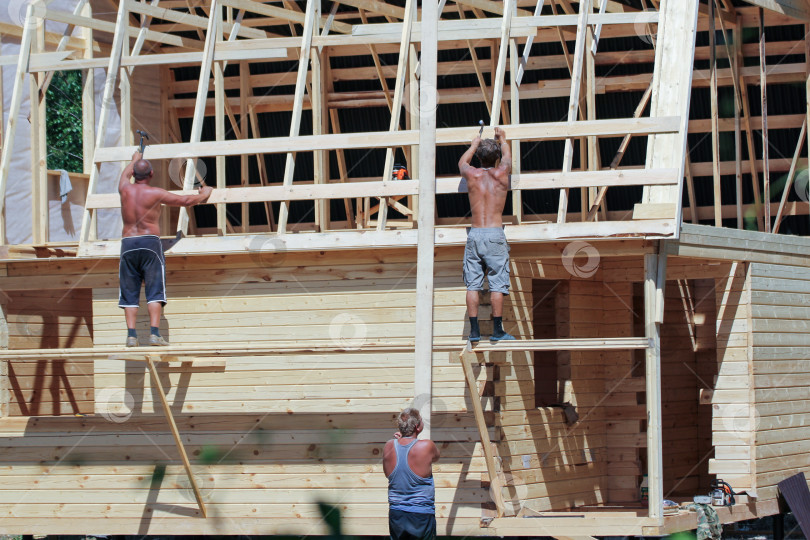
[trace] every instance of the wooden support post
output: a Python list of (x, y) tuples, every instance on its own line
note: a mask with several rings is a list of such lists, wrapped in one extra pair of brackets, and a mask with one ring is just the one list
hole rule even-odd
[[(128, 14), (125, 2), (120, 2), (116, 23), (116, 27), (110, 54), (102, 102), (102, 106), (96, 133), (95, 149), (104, 146), (110, 110), (114, 108), (114, 92), (118, 71), (121, 61), (123, 46), (123, 42), (128, 30)], [(95, 212), (91, 213), (89, 209), (84, 210), (80, 239), (80, 245), (96, 238)], [(100, 171), (100, 164), (94, 164), (91, 168), (87, 191), (88, 196), (95, 193)]]
[(205, 504), (195, 478), (186, 452), (165, 393), (154, 363), (156, 357), (160, 361), (160, 356), (154, 356), (150, 355), (146, 357), (147, 361), (147, 365), (151, 376), (154, 388), (161, 402), (169, 426), (191, 486), (203, 518), (207, 517)]
[(696, 224), (699, 222), (697, 212), (696, 198), (691, 164), (690, 151), (687, 146), (685, 157), (685, 174), (688, 194), (690, 209), (690, 221)]
[(659, 283), (659, 254), (646, 254), (644, 258), (645, 277), (644, 288), (644, 306), (645, 336), (651, 343), (645, 354), (646, 364), (647, 439), (647, 471), (649, 484), (648, 491), (649, 517), (663, 521), (663, 477), (661, 387), (660, 358), (660, 329), (656, 321), (658, 289), (662, 289), (665, 283)]
[(472, 360), (466, 357), (476, 358), (476, 354), (465, 348), (460, 355), (460, 359), (468, 389), (476, 423), (478, 429), (486, 464), (490, 485), (490, 490), (497, 509), (497, 517), (503, 517), (505, 506), (502, 490), (503, 484), (498, 472), (492, 444), (485, 419), (477, 382), (472, 366)]
[[(758, 230), (763, 232), (764, 228), (763, 210), (761, 202), (760, 187), (758, 176), (758, 165), (756, 157), (756, 150), (754, 144), (754, 138), (750, 120), (751, 116), (746, 81), (741, 69), (742, 65), (742, 53), (737, 57), (740, 86), (741, 101), (743, 113), (742, 119), (746, 133), (746, 140), (750, 166), (752, 183)], [(740, 42), (743, 34), (742, 29), (742, 16), (738, 16), (736, 30), (737, 42)]]
[[(520, 123), (520, 109), (519, 86), (516, 79), (519, 57), (517, 51), (517, 41), (511, 38), (509, 42), (510, 52), (510, 96), (511, 120), (513, 125)], [(515, 224), (520, 224), (523, 220), (523, 212), (522, 193), (518, 188), (512, 191), (512, 202), (513, 214), (515, 218)], [(520, 139), (515, 139), (511, 141), (512, 149), (512, 175), (519, 177), (521, 170), (521, 162)]]
[[(224, 77), (224, 70), (222, 62), (215, 61), (213, 67), (214, 71), (215, 113), (215, 139), (218, 141), (224, 141), (226, 136), (225, 127), (225, 101), (226, 99)], [(217, 189), (225, 189), (227, 184), (226, 181), (226, 160), (225, 156), (216, 156), (215, 160), (216, 182)], [(217, 234), (221, 236), (226, 234), (227, 230), (226, 219), (226, 204), (216, 204), (216, 224)], [(222, 30), (221, 27), (217, 29), (217, 40), (222, 41)]]
[[(239, 94), (240, 104), (239, 127), (238, 135), (240, 139), (246, 139), (249, 131), (248, 96), (251, 87), (250, 82), (250, 66), (248, 61), (239, 62), (239, 74), (240, 90)], [(249, 186), (249, 156), (245, 154), (240, 156), (240, 183), (243, 188)], [(250, 229), (249, 216), (249, 203), (242, 203), (240, 220), (242, 234), (248, 234)]]
[[(302, 42), (299, 54), (299, 64), (297, 74), (290, 132), (290, 137), (297, 137), (299, 133), (303, 106), (304, 93), (307, 85), (307, 73), (309, 69), (311, 46), (315, 14), (315, 0), (307, 0)], [(295, 166), (295, 153), (291, 152), (286, 155), (285, 171), (283, 181), (283, 186), (288, 187), (292, 185)], [(289, 201), (281, 201), (278, 225), (278, 230), (280, 234), (286, 233), (289, 214)]]
[(770, 204), (771, 200), (770, 189), (769, 146), (767, 119), (767, 89), (766, 60), (765, 34), (764, 19), (764, 11), (761, 6), (758, 11), (759, 17), (759, 28), (760, 32), (759, 39), (760, 75), (761, 111), (762, 122), (763, 182), (763, 199), (765, 232), (771, 232), (771, 213)]
[[(471, 41), (467, 40), (466, 42), (470, 55), (471, 60), (481, 91), (484, 102), (491, 117), (491, 99), (488, 87), (484, 78), (475, 47)], [(460, 19), (463, 20), (466, 18), (463, 4), (458, 3), (456, 4)], [(416, 73), (414, 70), (413, 74), (415, 77)]]
[[(410, 105), (408, 114), (406, 117), (406, 124), (409, 130), (420, 130), (419, 98), (419, 87), (420, 83), (416, 74), (419, 61), (416, 46), (412, 43), (410, 47), (409, 58), (410, 67), (408, 76), (409, 78), (409, 98)], [(418, 180), (419, 168), (419, 146), (416, 144), (409, 147), (408, 164), (408, 168), (411, 178)], [(412, 209), (412, 213), (408, 216), (410, 221), (414, 223), (418, 214), (418, 196), (408, 196), (408, 207)], [(487, 98), (483, 102), (488, 103)]]
[(709, 16), (709, 42), (710, 64), (710, 85), (712, 158), (713, 172), (713, 191), (714, 223), (715, 227), (722, 227), (722, 208), (720, 162), (719, 147), (719, 122), (718, 99), (717, 63), (716, 46), (715, 13), (715, 5), (713, 1), (709, 0), (708, 6)]
[[(193, 120), (189, 142), (200, 142), (203, 124), (215, 49), (217, 38), (218, 29), (221, 24), (221, 11), (217, 0), (211, 0), (209, 21), (205, 39), (205, 43), (202, 60), (200, 66), (200, 73)], [(183, 185), (184, 191), (193, 189), (197, 171), (197, 158), (187, 160)], [(179, 212), (177, 231), (179, 235), (187, 235), (189, 222), (188, 208), (182, 207)]]
[[(650, 135), (648, 139), (646, 168), (664, 167), (679, 169), (678, 177), (682, 178), (684, 173), (688, 126), (688, 113), (692, 87), (693, 62), (684, 60), (693, 58), (697, 31), (698, 3), (673, 0), (662, 0), (660, 6), (661, 20), (659, 28), (655, 62), (655, 73), (653, 77), (650, 117), (654, 118), (674, 114), (680, 116), (678, 133)], [(682, 182), (677, 186), (645, 186), (642, 199), (645, 204), (675, 204), (676, 236), (680, 231), (682, 220)]]
[[(742, 207), (743, 192), (742, 187), (742, 121), (741, 117), (742, 103), (742, 96), (739, 76), (734, 76), (735, 94), (734, 122), (735, 152), (735, 191), (737, 222), (737, 229), (744, 229), (744, 219)], [(735, 71), (738, 71), (742, 53), (741, 38), (736, 31), (736, 26), (732, 33), (732, 37), (734, 44), (734, 53), (729, 59), (730, 65), (735, 67)]]
[[(593, 29), (589, 26), (587, 30), (587, 39), (584, 53), (585, 57), (585, 89), (586, 116), (589, 121), (597, 120), (596, 103), (596, 80), (595, 59), (597, 38), (593, 34)], [(587, 137), (587, 163), (583, 163), (583, 169), (597, 172), (600, 168), (599, 158), (598, 141), (595, 136)], [(582, 196), (582, 221), (587, 221), (590, 209), (598, 196), (597, 189), (590, 186)], [(602, 10), (606, 5), (606, 0), (602, 0)]]
[[(580, 90), (582, 78), (585, 48), (588, 15), (592, 7), (592, 0), (582, 0), (579, 4), (579, 12), (572, 78), (571, 91), (567, 118), (568, 122), (574, 122), (577, 118), (579, 110)], [(563, 161), (563, 174), (571, 172), (573, 159), (574, 142), (572, 138), (566, 138)], [(565, 223), (568, 206), (568, 188), (560, 190), (557, 223)]]
[(494, 79), (492, 91), (493, 91), (492, 104), (490, 111), (490, 127), (494, 127), (500, 124), (500, 116), (507, 57), (511, 27), (511, 20), (515, 5), (516, 0), (503, 0), (503, 7), (504, 12), (502, 18), (501, 35), (497, 66)]
[[(93, 167), (93, 160), (95, 137), (95, 108), (94, 69), (84, 69), (82, 73), (82, 114), (83, 136), (83, 170), (84, 174), (90, 174)], [(93, 28), (82, 28), (82, 36), (86, 43), (83, 56), (86, 60), (93, 58)], [(86, 17), (92, 18), (92, 8), (89, 3), (84, 6), (81, 14)]]
[[(45, 95), (42, 91), (46, 73), (42, 72), (29, 76), (30, 119), (30, 133), (31, 149), (30, 154), (31, 172), (32, 238), (34, 244), (44, 244), (47, 240), (48, 223), (47, 192), (47, 167), (46, 118), (47, 112)], [(31, 48), (32, 52), (45, 52), (45, 20), (41, 18), (36, 18), (36, 34)]]
[[(320, 135), (327, 132), (325, 124), (327, 117), (324, 113), (324, 104), (325, 100), (324, 85), (325, 67), (322, 62), (322, 52), (316, 47), (311, 50), (312, 62), (311, 103), (313, 135)], [(313, 152), (314, 178), (314, 183), (319, 184), (329, 183), (327, 152), (323, 150), (317, 150)], [(329, 230), (330, 200), (314, 200), (316, 226), (321, 233)], [(319, 21), (321, 17), (320, 3), (316, 3), (316, 17)], [(318, 33), (318, 28), (313, 27), (313, 32)]]
[[(428, 426), (423, 433), (424, 437), (430, 438), (430, 422), (432, 403), (433, 315), (435, 224), (435, 201), (436, 179), (435, 174), (436, 152), (436, 110), (420, 115), (419, 143), (420, 147), (419, 170), (419, 201), (417, 243), (417, 271), (416, 286), (415, 325), (414, 396), (427, 396), (420, 411)], [(433, 0), (423, 3), (422, 13), (421, 80), (422, 88), (437, 88), (438, 35), (438, 4)], [(421, 111), (426, 108), (424, 102)]]
[[(407, 0), (405, 8), (405, 18), (402, 25), (401, 41), (399, 51), (396, 83), (389, 127), (389, 132), (398, 131), (400, 127), (400, 113), (403, 100), (405, 80), (407, 79), (408, 57), (412, 24), (416, 14), (416, 2), (412, 0)], [(387, 148), (382, 180), (386, 182), (390, 181), (392, 174), (395, 148)], [(378, 214), (377, 230), (385, 230), (387, 219), (387, 211), (389, 199), (381, 197)], [(437, 99), (438, 89), (434, 87)]]

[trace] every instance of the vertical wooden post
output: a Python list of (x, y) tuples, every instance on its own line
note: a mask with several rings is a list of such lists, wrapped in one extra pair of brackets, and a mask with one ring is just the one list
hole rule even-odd
[[(31, 150), (30, 154), (31, 174), (32, 230), (33, 244), (44, 244), (47, 240), (48, 221), (47, 204), (47, 148), (45, 128), (46, 122), (46, 98), (43, 89), (43, 85), (46, 73), (41, 72), (29, 77), (30, 121), (30, 130)], [(32, 44), (32, 52), (45, 52), (45, 21), (41, 18), (36, 18), (36, 35)]]
[[(748, 152), (757, 223), (758, 230), (764, 230), (762, 205), (761, 206), (760, 186), (758, 176), (758, 166), (756, 158), (756, 153), (754, 144), (753, 131), (751, 127), (751, 116), (747, 88), (747, 83), (742, 71), (742, 55), (740, 50), (738, 58), (737, 70), (739, 74), (740, 84), (739, 83), (742, 108), (743, 113), (742, 118), (746, 134), (746, 140)], [(738, 16), (737, 20), (736, 29), (737, 42), (741, 44), (742, 34), (742, 16)]]
[(764, 18), (764, 11), (761, 7), (758, 9), (759, 19), (759, 28), (760, 32), (759, 41), (760, 71), (760, 79), (762, 130), (763, 174), (763, 196), (765, 232), (771, 232), (771, 212), (770, 205), (771, 201), (770, 188), (769, 159), (769, 145), (767, 119), (767, 86), (766, 63), (765, 33)]
[[(510, 96), (511, 116), (512, 124), (516, 125), (520, 124), (519, 84), (517, 80), (519, 57), (517, 53), (517, 41), (511, 38), (509, 42), (510, 52)], [(521, 170), (521, 161), (520, 140), (512, 140), (512, 178), (519, 177)], [(512, 198), (513, 214), (515, 217), (515, 224), (521, 224), (523, 216), (522, 192), (519, 190), (512, 190)]]
[[(224, 82), (224, 70), (222, 62), (215, 61), (213, 66), (214, 72), (215, 110), (215, 137), (216, 141), (225, 141), (225, 102), (226, 98)], [(215, 160), (216, 180), (216, 185), (217, 189), (226, 189), (226, 158), (223, 156), (216, 156)], [(216, 222), (217, 234), (221, 236), (226, 234), (227, 230), (226, 217), (226, 205), (223, 203), (216, 205)], [(221, 26), (217, 29), (217, 40), (222, 41), (222, 29)], [(231, 10), (229, 7), (229, 14)]]
[[(315, 46), (311, 51), (312, 72), (311, 93), (311, 108), (313, 131), (313, 135), (320, 135), (326, 132), (325, 127), (325, 121), (327, 117), (324, 113), (324, 83), (325, 67), (322, 61), (322, 50)], [(319, 150), (313, 154), (314, 184), (325, 184), (329, 181), (327, 151)], [(329, 221), (330, 199), (325, 199), (314, 200), (316, 226), (321, 233), (329, 230)], [(316, 2), (315, 11), (316, 20), (321, 20), (321, 4)], [(317, 37), (319, 25), (313, 25), (312, 33)]]
[[(436, 110), (420, 115), (420, 133), (418, 237), (416, 299), (415, 319), (416, 323), (415, 334), (414, 390), (415, 396), (428, 396), (420, 411), (428, 426), (423, 433), (424, 437), (430, 438), (430, 419), (432, 403), (433, 311), (435, 223), (435, 180), (436, 136)], [(421, 81), (422, 89), (437, 89), (437, 80), (438, 18), (438, 6), (436, 0), (428, 0), (423, 3), (422, 14)]]
[[(82, 72), (83, 81), (82, 96), (83, 149), (83, 173), (90, 174), (93, 164), (93, 160), (95, 136), (95, 106), (94, 69), (87, 69)], [(93, 48), (93, 32), (92, 28), (82, 28), (82, 35), (85, 40), (84, 58), (88, 59), (93, 58), (94, 53)], [(88, 3), (83, 7), (82, 15), (86, 17), (92, 18), (92, 6)]]
[[(405, 18), (403, 22), (399, 52), (397, 72), (397, 76), (389, 126), (389, 131), (398, 131), (400, 124), (400, 114), (404, 92), (404, 86), (408, 64), (408, 56), (412, 24), (416, 14), (417, 7), (415, 0), (407, 0), (405, 7)], [(391, 147), (386, 149), (386, 156), (382, 180), (386, 182), (391, 180), (391, 176), (396, 148)], [(378, 214), (377, 230), (384, 230), (387, 222), (388, 198), (380, 198)], [(365, 217), (369, 219), (370, 215)]]
[[(597, 116), (596, 109), (596, 92), (595, 53), (597, 46), (597, 38), (593, 34), (593, 28), (588, 26), (586, 47), (584, 52), (585, 58), (586, 84), (585, 88), (586, 96), (586, 116), (588, 120), (596, 120)], [(587, 137), (587, 170), (591, 171), (595, 171), (599, 170), (599, 162), (598, 141), (595, 136)], [(596, 200), (597, 194), (596, 188), (591, 187), (587, 189), (587, 199), (583, 196), (583, 216), (582, 221), (587, 221), (590, 208)], [(602, 0), (600, 11), (607, 5), (606, 0)]]
[[(248, 137), (249, 131), (248, 95), (251, 87), (250, 82), (250, 71), (249, 62), (245, 61), (239, 61), (240, 101), (239, 133), (244, 140)], [(249, 184), (249, 156), (245, 154), (240, 156), (241, 186), (246, 188)], [(243, 234), (249, 234), (249, 203), (241, 203), (241, 230)]]
[[(572, 78), (571, 91), (568, 110), (567, 121), (572, 123), (577, 119), (579, 110), (580, 91), (582, 78), (585, 47), (588, 15), (592, 7), (592, 0), (582, 0), (579, 4), (579, 11), (577, 31)], [(571, 172), (573, 159), (574, 143), (572, 138), (566, 138), (563, 161), (563, 173)], [(568, 206), (568, 188), (560, 190), (557, 223), (565, 223)], [(567, 46), (563, 42), (563, 47)]]
[(647, 436), (648, 495), (649, 517), (663, 520), (663, 472), (661, 414), (660, 344), (660, 329), (656, 322), (658, 289), (663, 287), (663, 283), (658, 283), (659, 273), (659, 258), (657, 254), (646, 254), (644, 258), (645, 277), (644, 288), (644, 306), (645, 336), (651, 341), (645, 355), (646, 365)]
[[(419, 61), (415, 44), (410, 44), (409, 61), (410, 67), (408, 71), (409, 83), (409, 100), (410, 104), (409, 111), (407, 118), (409, 122), (408, 129), (416, 130), (420, 129), (419, 98), (419, 88), (420, 82), (416, 75), (416, 70)], [(418, 179), (419, 171), (419, 144), (410, 147), (408, 167), (408, 170), (412, 179)], [(408, 218), (414, 220), (418, 214), (418, 196), (408, 196), (409, 206), (413, 212)]]
[[(290, 131), (289, 137), (296, 137), (299, 135), (304, 95), (307, 83), (307, 73), (309, 68), (315, 9), (313, 0), (307, 0), (305, 20), (302, 37), (302, 43), (299, 55), (299, 64), (297, 74)], [(295, 166), (295, 153), (289, 152), (286, 156), (285, 170), (283, 180), (283, 185), (289, 188), (292, 184)], [(289, 214), (289, 201), (281, 201), (278, 222), (278, 230), (280, 234), (286, 233)]]
[[(120, 2), (116, 23), (116, 27), (110, 54), (102, 102), (102, 107), (96, 132), (95, 148), (103, 146), (105, 140), (107, 124), (110, 113), (110, 109), (114, 108), (114, 90), (121, 59), (124, 38), (127, 34), (128, 22), (128, 12), (126, 8), (126, 2)], [(95, 238), (96, 234), (95, 220), (91, 218), (95, 215), (86, 208), (83, 215), (80, 239), (80, 244)], [(99, 165), (94, 163), (91, 168), (87, 191), (88, 195), (95, 193), (100, 169)]]
[[(206, 104), (217, 36), (217, 30), (221, 24), (221, 11), (217, 0), (211, 0), (210, 13), (200, 70), (200, 74), (190, 137), (189, 142), (200, 142), (205, 113)], [(187, 159), (183, 188), (188, 191), (193, 188), (196, 175), (196, 168), (197, 158)], [(180, 208), (177, 227), (178, 233), (185, 235), (188, 230), (189, 216), (187, 208)]]
[(503, 13), (501, 29), (501, 37), (496, 71), (492, 89), (493, 93), (492, 104), (490, 111), (490, 127), (494, 127), (500, 124), (501, 105), (505, 75), (507, 55), (509, 47), (509, 38), (511, 30), (511, 19), (514, 8), (515, 0), (503, 0)]
[(722, 227), (721, 178), (720, 171), (719, 138), (718, 82), (717, 75), (716, 33), (715, 22), (715, 5), (713, 1), (709, 0), (708, 6), (709, 18), (710, 76), (711, 131), (713, 178), (714, 214), (714, 226)]

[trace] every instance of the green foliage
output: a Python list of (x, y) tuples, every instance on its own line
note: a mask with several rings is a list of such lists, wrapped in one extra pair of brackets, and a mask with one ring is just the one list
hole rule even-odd
[(55, 72), (46, 95), (47, 108), (46, 116), (47, 166), (50, 169), (64, 169), (70, 172), (83, 172), (82, 103), (82, 76), (81, 71), (64, 71)]

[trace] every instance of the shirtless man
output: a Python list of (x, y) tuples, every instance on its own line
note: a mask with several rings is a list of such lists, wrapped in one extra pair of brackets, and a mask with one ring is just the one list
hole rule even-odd
[[(158, 224), (162, 205), (188, 207), (205, 202), (213, 191), (211, 187), (201, 187), (197, 195), (177, 195), (149, 185), (154, 173), (151, 164), (142, 158), (142, 154), (136, 151), (133, 155), (132, 160), (122, 173), (119, 183), (123, 226), (119, 272), (120, 291), (119, 296), (119, 307), (124, 309), (128, 332), (126, 342), (127, 347), (137, 346), (136, 320), (139, 303), (141, 283), (145, 281), (145, 290), (151, 329), (149, 345), (165, 346), (170, 344), (159, 334), (159, 324), (162, 308), (166, 304), (165, 281), (165, 260), (159, 235), (160, 231)], [(134, 175), (134, 183), (129, 182)]]
[[(516, 339), (503, 330), (502, 318), (503, 308), (503, 296), (508, 294), (510, 282), (509, 249), (503, 229), (502, 216), (508, 191), (511, 168), (511, 151), (503, 130), (495, 127), (495, 139), (481, 140), (480, 136), (474, 139), (470, 147), (462, 156), (459, 162), (459, 171), (466, 180), (472, 215), (472, 227), (469, 231), (464, 255), (463, 274), (467, 291), (466, 300), (471, 327), (469, 341), (474, 342), (481, 340), (478, 318), (479, 302), (479, 291), (483, 291), (485, 273), (488, 278), (493, 318), (493, 332), (490, 341), (511, 340)], [(481, 161), (482, 168), (472, 167), (470, 162), (474, 154)]]
[(399, 414), (397, 424), (398, 429), (393, 438), (386, 443), (383, 454), (383, 470), (389, 482), (388, 494), (389, 504), (389, 531), (391, 540), (433, 540), (436, 536), (435, 503), (435, 487), (432, 475), (432, 464), (440, 459), (440, 454), (436, 444), (427, 439), (417, 440), (424, 427), (419, 411), (414, 408), (406, 408)]

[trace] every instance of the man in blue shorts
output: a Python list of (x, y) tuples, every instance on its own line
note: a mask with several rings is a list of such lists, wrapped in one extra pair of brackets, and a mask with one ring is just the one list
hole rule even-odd
[[(159, 334), (159, 324), (162, 308), (166, 304), (165, 277), (165, 262), (160, 236), (159, 220), (162, 205), (189, 207), (207, 201), (212, 191), (211, 187), (201, 187), (197, 195), (177, 195), (148, 184), (154, 175), (151, 164), (142, 158), (142, 154), (135, 152), (131, 162), (122, 173), (119, 184), (123, 225), (119, 271), (119, 307), (124, 309), (128, 332), (125, 346), (138, 346), (138, 341), (135, 327), (139, 304), (141, 284), (145, 282), (145, 291), (151, 328), (149, 345), (165, 346), (170, 344)], [(134, 182), (129, 181), (134, 176)]]
[(419, 440), (418, 436), (423, 430), (424, 426), (419, 411), (414, 408), (406, 408), (398, 415), (398, 430), (393, 439), (386, 443), (383, 454), (383, 469), (389, 483), (388, 493), (389, 505), (389, 531), (391, 540), (434, 540), (437, 534), (435, 515), (435, 488), (432, 473), (432, 464), (440, 459), (440, 454), (436, 444), (427, 439)]
[[(495, 127), (495, 139), (481, 140), (480, 136), (474, 139), (469, 149), (464, 153), (459, 162), (460, 174), (466, 179), (472, 215), (472, 226), (468, 234), (463, 263), (463, 274), (467, 292), (466, 300), (471, 327), (469, 341), (476, 342), (481, 338), (478, 319), (479, 293), (483, 288), (485, 274), (488, 280), (493, 319), (493, 331), (490, 341), (511, 340), (516, 339), (503, 330), (502, 316), (503, 310), (503, 297), (509, 293), (510, 278), (509, 249), (503, 229), (502, 215), (508, 193), (511, 168), (511, 151), (503, 130)], [(470, 163), (474, 154), (480, 160), (482, 168), (473, 167)]]

